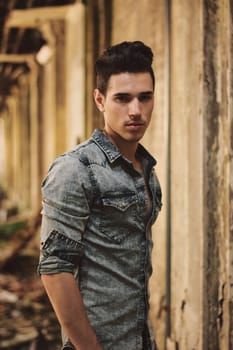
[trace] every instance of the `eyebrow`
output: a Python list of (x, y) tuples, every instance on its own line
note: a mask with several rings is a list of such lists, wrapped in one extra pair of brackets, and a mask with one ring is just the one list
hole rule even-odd
[(154, 91), (147, 91), (139, 93), (139, 95), (153, 95), (154, 93)]
[[(128, 97), (133, 95), (129, 93), (120, 92), (113, 95), (115, 97)], [(154, 91), (150, 91), (152, 90), (148, 91), (143, 91), (139, 93), (139, 97), (141, 95), (147, 95), (152, 96), (154, 93)]]

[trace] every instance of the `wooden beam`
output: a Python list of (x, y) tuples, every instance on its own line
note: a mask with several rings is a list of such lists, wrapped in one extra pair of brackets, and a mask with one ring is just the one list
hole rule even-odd
[(9, 30), (7, 27), (7, 22), (11, 12), (12, 11), (15, 4), (15, 0), (9, 0), (7, 6), (6, 4), (6, 8), (2, 8), (2, 10), (4, 9), (5, 15), (4, 13), (4, 17), (1, 18), (3, 22), (1, 24), (2, 29), (2, 33), (1, 38), (2, 36), (2, 40), (0, 43), (0, 52), (2, 52), (6, 51), (7, 42), (8, 40)]
[(80, 6), (79, 2), (73, 5), (59, 6), (35, 8), (26, 9), (20, 10), (16, 10), (12, 11), (7, 23), (7, 26), (12, 27), (37, 27), (42, 21), (53, 20), (65, 19), (71, 10), (73, 12), (73, 7)]
[(30, 54), (0, 54), (0, 63), (26, 63), (31, 60), (34, 59), (34, 55)]

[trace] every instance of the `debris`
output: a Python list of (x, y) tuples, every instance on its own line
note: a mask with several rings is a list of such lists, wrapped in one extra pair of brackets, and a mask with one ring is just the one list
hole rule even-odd
[(13, 304), (17, 302), (18, 298), (14, 293), (9, 292), (6, 290), (0, 290), (0, 303), (13, 303)]
[[(6, 244), (4, 244), (4, 240), (2, 238), (1, 243), (0, 268), (3, 268), (8, 261), (18, 254), (19, 254), (20, 250), (24, 248), (27, 244), (33, 237), (35, 235), (39, 228), (41, 223), (41, 217), (40, 213), (39, 213), (34, 216), (28, 220), (22, 229), (17, 230), (17, 224), (23, 220), (21, 220), (17, 219), (16, 222), (9, 222), (5, 225), (1, 224), (0, 227), (0, 232), (4, 229), (5, 232), (6, 230), (6, 226), (7, 224), (16, 225), (16, 232), (13, 237), (9, 240), (6, 240)], [(1, 239), (3, 235), (3, 232), (0, 236)], [(1, 227), (3, 226), (2, 230)]]
[(39, 252), (38, 231), (40, 227), (40, 216), (39, 214), (32, 219), (28, 220), (24, 228), (15, 233), (12, 239), (8, 239), (5, 248), (3, 240), (0, 240), (1, 247), (0, 264), (1, 269), (0, 276), (0, 350), (60, 350), (61, 346), (60, 333), (60, 327), (50, 303), (43, 287), (40, 279), (36, 272), (37, 266), (39, 259)]

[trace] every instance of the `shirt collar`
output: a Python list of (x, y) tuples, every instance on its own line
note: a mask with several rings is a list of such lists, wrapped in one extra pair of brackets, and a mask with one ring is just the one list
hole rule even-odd
[(118, 158), (122, 157), (122, 155), (118, 149), (109, 139), (102, 130), (96, 128), (92, 136), (92, 137), (94, 141), (102, 150), (103, 151), (110, 162), (111, 163), (115, 162)]
[[(117, 159), (122, 158), (124, 158), (117, 147), (112, 143), (102, 130), (98, 129), (95, 129), (92, 138), (96, 144), (100, 147), (105, 154), (108, 159), (110, 163), (114, 163)], [(144, 161), (146, 162), (148, 167), (151, 168), (157, 163), (154, 157), (140, 144), (138, 146), (137, 152), (143, 160)]]

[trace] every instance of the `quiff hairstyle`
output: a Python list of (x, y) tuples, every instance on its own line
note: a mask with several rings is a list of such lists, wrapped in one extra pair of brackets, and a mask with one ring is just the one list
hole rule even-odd
[(129, 41), (126, 41), (110, 47), (105, 50), (99, 57), (95, 62), (96, 86), (102, 94), (106, 95), (107, 86), (111, 75), (123, 73), (137, 73), (148, 72), (151, 76), (154, 88), (155, 82), (155, 78), (152, 66), (153, 57), (153, 53), (150, 47), (146, 46), (143, 42), (139, 41), (127, 42)]

